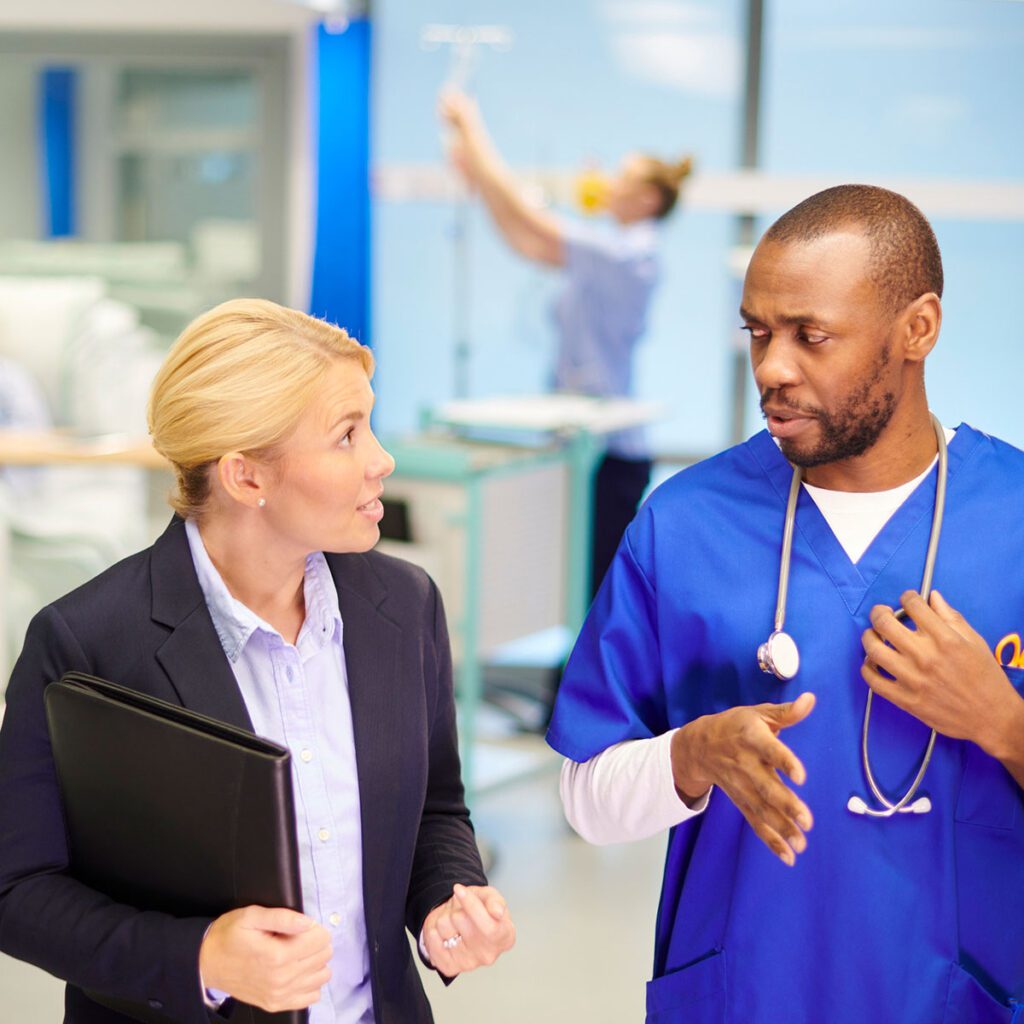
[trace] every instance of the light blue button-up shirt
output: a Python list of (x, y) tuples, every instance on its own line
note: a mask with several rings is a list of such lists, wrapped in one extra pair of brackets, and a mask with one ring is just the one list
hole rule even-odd
[[(554, 305), (553, 314), (560, 339), (553, 383), (556, 389), (600, 397), (628, 397), (632, 391), (634, 351), (646, 328), (649, 305), (658, 278), (657, 257), (658, 232), (654, 221), (648, 220), (628, 225), (611, 224), (597, 225), (568, 220), (562, 223), (565, 256), (564, 287)], [(608, 436), (608, 450), (626, 458), (645, 458), (647, 453), (642, 428), (632, 428)]]
[(322, 552), (307, 556), (304, 580), (305, 619), (294, 646), (286, 642), (280, 633), (231, 595), (206, 552), (196, 523), (187, 521), (186, 531), (198, 579), (220, 643), (229, 661), (256, 733), (288, 748), (291, 752), (304, 912), (329, 930), (332, 941), (331, 980), (310, 1012), (310, 1024), (370, 1024), (374, 1021), (362, 887), (362, 846), (357, 771), (341, 619), (335, 585)]

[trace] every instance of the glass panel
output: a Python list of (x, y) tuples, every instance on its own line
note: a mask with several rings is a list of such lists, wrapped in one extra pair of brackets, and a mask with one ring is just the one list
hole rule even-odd
[(119, 233), (123, 241), (173, 240), (191, 243), (193, 229), (207, 219), (252, 220), (256, 217), (257, 155), (260, 100), (256, 76), (244, 71), (213, 74), (204, 70), (125, 70), (120, 76), (115, 118), (121, 190)]
[(243, 71), (215, 73), (199, 70), (145, 70), (127, 70), (122, 74), (119, 93), (119, 125), (122, 131), (149, 135), (169, 132), (194, 133), (205, 130), (253, 131), (257, 126), (259, 114), (258, 92), (252, 75)]
[(255, 218), (257, 157), (254, 153), (211, 151), (196, 153), (170, 153), (158, 152), (122, 154), (119, 159), (121, 188), (119, 238), (123, 241), (179, 241), (191, 244), (194, 230), (210, 218), (246, 221)]

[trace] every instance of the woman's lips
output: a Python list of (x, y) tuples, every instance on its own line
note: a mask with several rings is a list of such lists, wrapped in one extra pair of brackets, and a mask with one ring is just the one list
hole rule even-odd
[(357, 511), (367, 517), (379, 522), (383, 515), (383, 504), (379, 497), (357, 507)]

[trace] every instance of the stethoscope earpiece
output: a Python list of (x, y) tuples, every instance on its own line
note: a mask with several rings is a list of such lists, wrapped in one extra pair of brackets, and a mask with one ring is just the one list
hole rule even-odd
[(907, 805), (901, 806), (895, 804), (880, 810), (869, 808), (863, 798), (855, 795), (849, 798), (847, 808), (850, 812), (858, 815), (882, 818), (888, 818), (897, 813), (922, 814), (929, 813), (932, 808), (931, 800), (926, 796), (920, 797)]

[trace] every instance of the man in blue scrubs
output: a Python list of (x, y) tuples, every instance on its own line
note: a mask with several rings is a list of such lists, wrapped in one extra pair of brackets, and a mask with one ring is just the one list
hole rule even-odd
[[(674, 477), (652, 495), (626, 533), (568, 664), (548, 738), (567, 758), (561, 787), (568, 817), (587, 838), (612, 842), (671, 827), (647, 1006), (649, 1023), (731, 1024), (1024, 1022), (1024, 697), (1024, 453), (963, 424), (948, 432), (948, 490), (932, 595), (927, 603), (918, 595), (935, 504), (937, 443), (924, 389), (924, 365), (941, 327), (942, 266), (936, 239), (922, 213), (902, 196), (870, 186), (842, 186), (813, 196), (782, 217), (762, 238), (747, 272), (741, 309), (768, 431)], [(786, 623), (800, 650), (800, 670), (788, 683), (760, 671), (756, 652), (773, 628), (785, 512), (793, 464), (805, 470), (795, 520)], [(871, 771), (890, 802), (898, 801), (914, 781), (933, 727), (939, 733), (913, 812), (874, 818), (848, 809), (853, 796), (874, 808), (860, 752), (867, 688), (875, 691), (869, 742)]]

